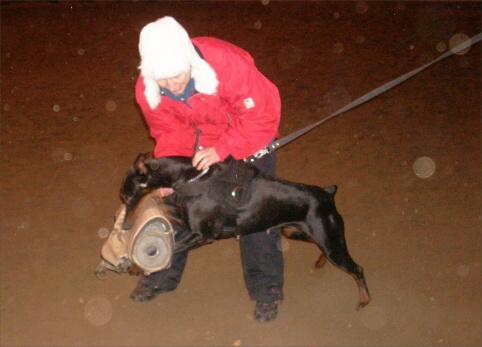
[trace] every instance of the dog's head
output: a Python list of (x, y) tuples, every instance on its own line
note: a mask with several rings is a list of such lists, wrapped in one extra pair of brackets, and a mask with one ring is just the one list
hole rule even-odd
[(172, 188), (175, 183), (183, 178), (186, 172), (189, 170), (196, 172), (196, 169), (192, 167), (191, 158), (187, 157), (174, 156), (148, 159), (148, 154), (140, 153), (137, 157), (134, 163), (129, 169), (126, 174), (123, 181), (120, 192), (120, 197), (126, 206), (126, 213), (123, 228), (127, 230), (132, 227), (132, 220), (136, 210), (140, 204), (142, 199), (159, 188)]
[(143, 197), (147, 195), (157, 188), (152, 181), (152, 168), (148, 165), (146, 163), (147, 154), (143, 154), (139, 154), (134, 163), (129, 169), (126, 174), (123, 181), (120, 192), (120, 198), (126, 206), (126, 213), (123, 228), (129, 230), (132, 226), (131, 220), (136, 209)]

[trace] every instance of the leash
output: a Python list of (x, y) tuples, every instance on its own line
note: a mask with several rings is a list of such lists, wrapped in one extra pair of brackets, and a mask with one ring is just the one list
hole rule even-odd
[(430, 66), (479, 42), (482, 38), (482, 32), (468, 40), (463, 42), (433, 61), (399, 77), (379, 87), (357, 99), (344, 107), (333, 113), (325, 118), (295, 132), (285, 137), (262, 149), (253, 155), (254, 158), (258, 159), (271, 152), (301, 136), (323, 123), (374, 98), (400, 84)]
[(199, 135), (201, 134), (201, 130), (199, 130), (196, 126), (196, 129), (194, 133), (196, 137), (195, 140), (194, 149), (193, 158), (194, 156), (197, 152), (199, 149)]

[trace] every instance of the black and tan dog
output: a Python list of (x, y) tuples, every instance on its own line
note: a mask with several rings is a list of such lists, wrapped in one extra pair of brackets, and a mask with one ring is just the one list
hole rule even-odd
[(229, 158), (225, 161), (211, 166), (208, 170), (200, 172), (191, 165), (191, 157), (166, 157), (147, 160), (145, 155), (140, 154), (133, 165), (126, 174), (121, 190), (121, 198), (126, 205), (126, 216), (124, 222), (124, 230), (131, 227), (136, 208), (144, 197), (162, 187), (169, 187), (174, 189), (173, 195), (177, 212), (181, 220), (191, 232), (188, 239), (176, 242), (175, 251), (193, 248), (218, 239), (244, 235), (256, 232), (265, 232), (279, 227), (288, 238), (315, 242), (322, 251), (317, 267), (323, 266), (327, 259), (336, 266), (350, 274), (356, 281), (359, 291), (357, 310), (371, 302), (362, 267), (356, 264), (348, 253), (344, 233), (344, 222), (335, 205), (334, 198), (337, 189), (335, 185), (325, 188), (286, 181), (263, 175), (257, 168), (242, 161), (237, 161)]

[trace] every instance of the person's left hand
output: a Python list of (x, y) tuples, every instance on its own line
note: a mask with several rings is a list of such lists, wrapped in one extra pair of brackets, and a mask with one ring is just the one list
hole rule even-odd
[(208, 168), (209, 168), (209, 166), (216, 163), (220, 161), (220, 159), (214, 147), (209, 147), (204, 149), (200, 150), (197, 151), (193, 158), (192, 165), (197, 168), (196, 169), (200, 170), (204, 170)]

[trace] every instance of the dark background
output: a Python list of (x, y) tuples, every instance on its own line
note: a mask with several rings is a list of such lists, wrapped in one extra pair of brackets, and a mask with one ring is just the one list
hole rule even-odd
[[(461, 35), (474, 36), (481, 31), (481, 2), (332, 1), (328, 2), (269, 1), (231, 2), (179, 1), (1, 2), (1, 278), (0, 345), (7, 346), (481, 346), (481, 184), (481, 44), (476, 45), (464, 54), (452, 56), (375, 99), (333, 119), (278, 151), (278, 177), (321, 186), (338, 184), (337, 205), (345, 219), (347, 244), (354, 259), (364, 267), (373, 302), (356, 313), (357, 289), (352, 278), (329, 264), (322, 270), (313, 269), (319, 252), (314, 245), (292, 241), (281, 244), (285, 259), (285, 296), (278, 319), (271, 324), (256, 324), (251, 317), (254, 303), (249, 300), (242, 277), (239, 246), (233, 238), (191, 251), (180, 288), (149, 303), (135, 303), (128, 298), (138, 278), (110, 273), (106, 281), (97, 280), (93, 272), (98, 263), (104, 234), (112, 228), (114, 213), (120, 204), (118, 193), (122, 177), (139, 152), (152, 151), (153, 145), (134, 99), (134, 86), (138, 73), (138, 36), (142, 26), (165, 15), (173, 15), (194, 36), (215, 36), (243, 47), (253, 55), (260, 70), (280, 88), (283, 105), (280, 133), (284, 136), (322, 118), (377, 87), (438, 57)], [(435, 163), (435, 172), (415, 163), (423, 156)]]

